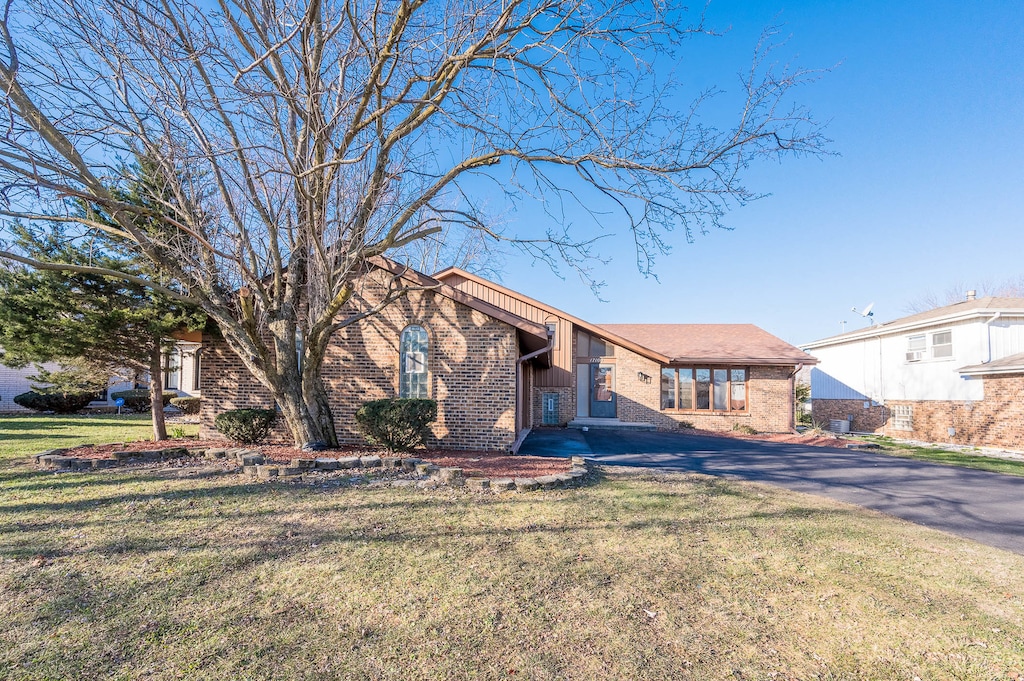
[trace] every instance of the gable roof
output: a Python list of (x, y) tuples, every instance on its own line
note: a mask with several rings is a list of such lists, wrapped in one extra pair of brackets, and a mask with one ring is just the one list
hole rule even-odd
[[(548, 343), (547, 328), (542, 324), (531, 321), (448, 285), (434, 278), (421, 273), (405, 265), (396, 262), (382, 256), (374, 256), (368, 260), (372, 266), (399, 276), (417, 286), (424, 287), (482, 313), (512, 326), (516, 328), (521, 342), (530, 352), (546, 348)], [(538, 361), (546, 361), (545, 357), (538, 357)]]
[(670, 362), (670, 357), (635, 343), (595, 324), (586, 321), (559, 309), (466, 271), (455, 267), (451, 267), (435, 275), (436, 279), (443, 280), (456, 276), (469, 280), (492, 289), (517, 300), (524, 302), (548, 313), (566, 320), (578, 327), (637, 353), (655, 361), (666, 363)]
[(458, 268), (452, 267), (433, 276), (442, 281), (456, 276), (469, 280), (568, 321), (577, 327), (661, 364), (692, 362), (731, 364), (739, 363), (765, 365), (816, 364), (818, 360), (754, 325), (744, 324), (594, 324), (542, 302)]
[(883, 323), (829, 337), (801, 345), (804, 349), (829, 346), (857, 340), (902, 332), (976, 318), (986, 318), (997, 314), (1012, 316), (1024, 316), (1024, 298), (987, 296), (971, 300), (966, 300), (914, 314)]
[(999, 374), (1024, 373), (1024, 353), (1019, 353), (985, 363), (967, 366), (957, 370), (961, 375), (970, 376), (975, 376)]
[(602, 324), (601, 327), (669, 357), (672, 363), (686, 363), (778, 365), (817, 364), (816, 359), (792, 345), (752, 324)]

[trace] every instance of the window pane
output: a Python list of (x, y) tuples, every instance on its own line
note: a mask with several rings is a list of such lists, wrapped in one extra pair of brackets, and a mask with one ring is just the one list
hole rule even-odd
[(600, 357), (613, 356), (614, 354), (613, 346), (602, 339), (594, 337), (590, 337), (590, 357)]
[(696, 379), (696, 409), (701, 410), (706, 410), (710, 409), (710, 394), (711, 370), (704, 368), (695, 369)]
[(693, 370), (688, 368), (678, 370), (678, 376), (679, 388), (678, 392), (679, 398), (679, 409), (693, 409)]
[(730, 402), (730, 410), (736, 410), (741, 411), (746, 409), (746, 390), (745, 386), (746, 376), (746, 369), (731, 369), (730, 374), (731, 393)]
[(584, 332), (577, 332), (577, 357), (589, 357), (590, 355), (589, 335)]
[(676, 369), (671, 369), (663, 368), (661, 372), (661, 409), (676, 409)]
[(428, 342), (426, 330), (419, 326), (412, 325), (403, 330), (400, 341), (399, 372), (399, 398), (426, 398), (428, 394)]
[(952, 357), (952, 336), (951, 331), (945, 331), (932, 334), (932, 356), (936, 358), (948, 357)]
[(727, 410), (727, 382), (728, 372), (724, 369), (714, 369), (714, 410)]
[(916, 336), (912, 336), (908, 338), (908, 351), (916, 351), (925, 349), (925, 335), (918, 335)]
[(612, 380), (613, 382), (613, 368), (603, 366), (598, 368), (594, 371), (593, 378), (593, 392), (592, 399), (596, 402), (612, 402), (614, 394)]

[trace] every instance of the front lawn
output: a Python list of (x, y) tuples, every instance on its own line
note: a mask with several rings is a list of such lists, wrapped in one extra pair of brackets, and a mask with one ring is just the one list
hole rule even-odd
[(1006, 459), (975, 453), (947, 449), (939, 447), (928, 447), (898, 441), (888, 437), (870, 435), (868, 436), (858, 436), (857, 439), (878, 445), (880, 453), (930, 462), (976, 469), (1024, 477), (1024, 460)]
[[(149, 413), (126, 415), (109, 414), (60, 416), (48, 415), (0, 415), (0, 467), (7, 466), (28, 456), (47, 449), (72, 447), (83, 444), (101, 444), (149, 440), (152, 436), (151, 417)], [(168, 429), (179, 427), (189, 436), (198, 434), (198, 425), (187, 425), (177, 426), (169, 423)]]
[[(16, 456), (6, 439), (0, 475), (0, 678), (229, 679), (1012, 679), (1024, 669), (1024, 558), (851, 506), (764, 486), (690, 475), (607, 469), (599, 486), (529, 494), (479, 495), (456, 489), (323, 488), (249, 482), (238, 476), (188, 479), (163, 478), (157, 468), (54, 474), (12, 460), (52, 445), (49, 435), (22, 428)], [(0, 433), (15, 432), (3, 418)]]

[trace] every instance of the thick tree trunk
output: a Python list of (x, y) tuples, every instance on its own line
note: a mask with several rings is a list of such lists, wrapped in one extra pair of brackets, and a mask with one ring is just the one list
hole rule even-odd
[(149, 370), (150, 376), (150, 390), (153, 433), (153, 441), (167, 440), (167, 435), (163, 409), (163, 356), (161, 340), (158, 336), (153, 342), (150, 352)]
[[(281, 390), (275, 396), (283, 418), (292, 436), (296, 446), (318, 443), (330, 447), (338, 447), (337, 436), (325, 389), (319, 379), (307, 380), (305, 386), (300, 376), (281, 376)], [(310, 381), (317, 385), (309, 386)]]

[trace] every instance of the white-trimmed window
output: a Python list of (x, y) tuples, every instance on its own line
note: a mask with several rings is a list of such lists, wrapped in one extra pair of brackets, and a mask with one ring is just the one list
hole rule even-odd
[(913, 431), (913, 405), (905, 405), (892, 405), (893, 428), (896, 430), (907, 431)]
[(907, 336), (906, 362), (916, 362), (927, 359), (948, 359), (953, 357), (952, 330), (944, 330)]
[(952, 340), (952, 333), (949, 329), (942, 331), (931, 333), (931, 357), (937, 359), (953, 357)]
[(926, 336), (922, 334), (908, 337), (908, 342), (906, 356), (906, 360), (909, 362), (919, 361), (924, 358), (926, 350)]

